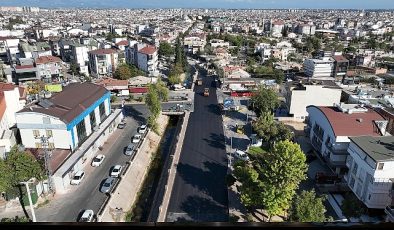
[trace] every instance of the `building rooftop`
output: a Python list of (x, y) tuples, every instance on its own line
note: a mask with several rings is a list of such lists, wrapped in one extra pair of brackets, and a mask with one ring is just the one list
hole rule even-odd
[(382, 161), (390, 161), (394, 160), (394, 136), (384, 136), (378, 137), (364, 136), (360, 136), (358, 137), (351, 137), (350, 140), (356, 144), (359, 147), (367, 154), (373, 159), (377, 162)]
[(360, 136), (364, 135), (377, 136), (381, 136), (380, 132), (378, 128), (375, 123), (375, 121), (384, 121), (385, 119), (378, 113), (373, 110), (369, 109), (365, 109), (366, 112), (362, 112), (356, 111), (352, 113), (342, 112), (338, 107), (334, 106), (309, 106), (306, 108), (313, 107), (318, 108), (326, 117), (330, 124), (333, 130), (335, 136)]
[(46, 100), (48, 106), (46, 108), (37, 104), (23, 109), (16, 113), (34, 112), (46, 114), (58, 118), (67, 124), (73, 120), (85, 110), (91, 106), (105, 94), (108, 92), (104, 87), (91, 83), (72, 83), (62, 89), (64, 90), (54, 95), (49, 99)]
[(347, 60), (344, 56), (340, 55), (336, 55), (332, 57), (334, 58), (333, 59), (338, 62), (348, 62), (348, 58)]
[(63, 61), (59, 58), (54, 56), (40, 56), (42, 57), (38, 57), (35, 62), (37, 63), (35, 64), (44, 64), (57, 62), (61, 62)]
[(139, 50), (138, 52), (148, 55), (151, 55), (155, 53), (156, 51), (156, 47), (152, 46), (149, 46), (149, 45)]
[(95, 50), (88, 52), (95, 55), (97, 55), (112, 54), (116, 52), (115, 50), (111, 49), (99, 49)]

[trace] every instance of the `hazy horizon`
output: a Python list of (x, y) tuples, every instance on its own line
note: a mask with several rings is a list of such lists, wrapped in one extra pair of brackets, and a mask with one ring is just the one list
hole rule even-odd
[(136, 8), (203, 8), (226, 9), (353, 9), (357, 10), (362, 9), (381, 9), (390, 10), (394, 9), (394, 0), (377, 0), (373, 1), (367, 0), (330, 0), (326, 1), (308, 0), (223, 0), (198, 0), (194, 1), (176, 0), (146, 0), (142, 1), (126, 0), (119, 0), (115, 3), (111, 1), (89, 0), (70, 0), (66, 1), (62, 0), (2, 0), (1, 6), (35, 6), (43, 8), (127, 8), (131, 9)]

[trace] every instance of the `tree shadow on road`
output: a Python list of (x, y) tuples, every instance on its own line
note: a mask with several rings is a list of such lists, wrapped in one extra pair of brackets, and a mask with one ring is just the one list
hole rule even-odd
[(207, 142), (211, 147), (219, 149), (225, 149), (225, 143), (224, 145), (225, 138), (223, 134), (217, 135), (219, 134), (213, 133), (210, 134), (210, 139), (204, 138), (203, 140)]
[(210, 104), (205, 107), (207, 107), (209, 112), (214, 114), (217, 115), (221, 115), (221, 112), (219, 106), (215, 104)]
[(134, 106), (130, 105), (132, 106), (127, 105), (129, 106), (125, 106), (125, 107), (127, 111), (127, 116), (130, 116), (139, 123), (142, 124), (142, 123), (146, 123), (146, 118), (147, 114), (144, 114), (134, 108)]
[(224, 207), (209, 199), (197, 196), (189, 196), (186, 201), (181, 204), (181, 209), (185, 212), (195, 221), (202, 222), (200, 221), (207, 222), (228, 222), (228, 210)]
[(203, 166), (208, 170), (204, 171), (202, 168), (195, 167), (188, 164), (178, 164), (177, 168), (177, 172), (187, 185), (188, 184), (194, 187), (199, 189), (201, 193), (206, 195), (212, 198), (217, 203), (227, 207), (228, 205), (228, 199), (227, 186), (225, 181), (225, 177), (227, 173), (227, 166), (218, 164), (213, 162), (205, 161)]

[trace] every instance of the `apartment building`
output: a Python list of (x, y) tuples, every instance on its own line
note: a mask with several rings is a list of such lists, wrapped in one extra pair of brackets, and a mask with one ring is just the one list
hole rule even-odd
[(125, 55), (126, 63), (134, 65), (139, 69), (143, 71), (152, 76), (157, 76), (158, 74), (157, 68), (158, 64), (158, 51), (156, 47), (154, 46), (142, 43), (138, 43), (137, 41), (130, 41), (128, 46), (125, 51)]
[(340, 104), (335, 106), (308, 106), (307, 109), (308, 114), (307, 125), (305, 129), (313, 147), (322, 157), (330, 168), (338, 174), (342, 175), (347, 171), (346, 162), (346, 157), (349, 155), (347, 151), (350, 141), (349, 137), (366, 136), (378, 137), (386, 134), (387, 121), (378, 113), (371, 109), (363, 107), (359, 105), (344, 104)]
[(203, 51), (206, 44), (206, 41), (205, 34), (193, 34), (195, 35), (190, 35), (185, 37), (184, 40), (184, 46), (187, 52), (194, 54), (195, 54), (199, 51)]
[(342, 89), (338, 86), (332, 81), (312, 81), (304, 83), (300, 82), (290, 82), (285, 85), (285, 94), (286, 104), (289, 115), (293, 117), (296, 120), (301, 121), (305, 120), (308, 115), (307, 107), (311, 105), (318, 106), (332, 106), (340, 103)]
[(112, 75), (115, 71), (118, 65), (118, 53), (113, 49), (99, 49), (97, 50), (93, 50), (88, 53), (89, 57), (89, 66), (90, 72), (93, 77), (98, 78), (109, 76), (113, 76)]
[(59, 78), (63, 77), (62, 68), (62, 64), (61, 66), (62, 61), (60, 58), (52, 56), (42, 56), (35, 59), (35, 63), (37, 72), (37, 78), (48, 82), (52, 82), (53, 79), (58, 79), (59, 81)]
[(321, 77), (331, 77), (334, 67), (334, 63), (331, 58), (325, 57), (321, 59), (306, 59), (303, 66), (305, 75), (312, 78)]
[(85, 46), (80, 44), (72, 44), (71, 47), (72, 52), (71, 61), (76, 64), (77, 64), (79, 69), (79, 73), (88, 75), (89, 74), (88, 69), (89, 57), (88, 53), (89, 51), (88, 47)]
[(332, 57), (334, 61), (333, 73), (333, 77), (342, 79), (345, 75), (346, 76), (349, 65), (349, 60), (344, 57), (345, 56), (339, 55), (335, 55)]
[(350, 137), (350, 143), (347, 151), (349, 154), (346, 160), (346, 165), (349, 170), (344, 178), (347, 182), (350, 188), (358, 198), (361, 201), (369, 208), (376, 209), (383, 209), (394, 205), (393, 195), (394, 195), (393, 185), (394, 181), (393, 177), (394, 173), (394, 154), (392, 146), (394, 145), (394, 136), (388, 136), (376, 137), (370, 136), (361, 136), (357, 137)]

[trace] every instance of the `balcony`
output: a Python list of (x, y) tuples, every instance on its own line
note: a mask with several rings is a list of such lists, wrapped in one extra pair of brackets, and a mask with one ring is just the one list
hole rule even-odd
[(326, 148), (334, 155), (349, 155), (347, 151), (347, 147), (346, 149), (339, 149), (335, 143), (334, 145), (331, 143), (326, 143)]

